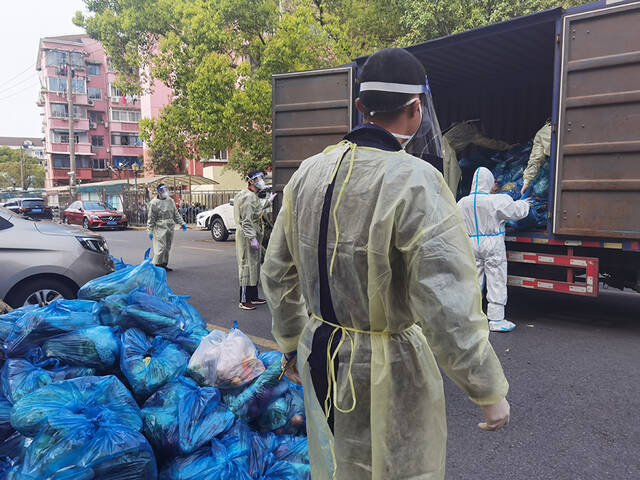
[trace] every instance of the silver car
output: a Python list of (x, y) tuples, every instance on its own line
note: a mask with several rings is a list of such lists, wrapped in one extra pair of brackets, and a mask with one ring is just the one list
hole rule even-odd
[(114, 271), (114, 266), (105, 241), (102, 236), (88, 233), (75, 227), (69, 227), (48, 222), (36, 222), (22, 217), (0, 206), (0, 299), (15, 308), (23, 305), (36, 304), (43, 306), (54, 300), (62, 298), (75, 298), (78, 289), (90, 280)]

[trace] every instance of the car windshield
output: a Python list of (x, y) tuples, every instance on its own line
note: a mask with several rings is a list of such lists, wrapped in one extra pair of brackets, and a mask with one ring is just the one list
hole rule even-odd
[(107, 203), (99, 202), (84, 202), (84, 208), (87, 210), (115, 210), (112, 206)]
[(27, 199), (22, 201), (22, 206), (25, 208), (44, 208), (44, 202), (40, 199)]

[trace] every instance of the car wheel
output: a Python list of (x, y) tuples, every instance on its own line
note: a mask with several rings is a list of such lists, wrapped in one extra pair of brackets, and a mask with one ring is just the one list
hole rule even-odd
[(65, 282), (56, 278), (41, 278), (28, 281), (14, 288), (6, 302), (14, 308), (18, 308), (22, 306), (33, 305), (45, 306), (54, 301), (54, 300), (75, 298), (75, 291)]
[(87, 217), (86, 216), (83, 220), (83, 228), (88, 229), (90, 229), (90, 226), (89, 221)]
[(227, 240), (229, 233), (224, 224), (221, 218), (215, 218), (211, 223), (211, 230), (212, 236), (215, 241), (221, 242)]

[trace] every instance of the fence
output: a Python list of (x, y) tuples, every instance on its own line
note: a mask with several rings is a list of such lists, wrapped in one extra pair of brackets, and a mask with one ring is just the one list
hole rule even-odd
[[(116, 193), (110, 193), (103, 189), (89, 193), (80, 192), (78, 197), (87, 200), (107, 202), (123, 212), (127, 216), (130, 226), (142, 226), (146, 224), (149, 201), (156, 195), (145, 187), (141, 187), (137, 190), (129, 190)], [(195, 223), (197, 214), (214, 208), (222, 204), (227, 203), (236, 195), (237, 190), (203, 191), (190, 192), (179, 187), (175, 189), (170, 188), (170, 193), (186, 223), (191, 224)], [(67, 191), (61, 191), (54, 195), (49, 195), (49, 206), (58, 206), (57, 217), (54, 221), (59, 221), (59, 213), (63, 211), (76, 199)]]
[[(196, 223), (196, 216), (200, 213), (214, 208), (228, 202), (236, 195), (237, 191), (231, 190), (204, 192), (197, 191), (191, 192), (178, 188), (175, 193), (170, 188), (170, 195), (174, 199), (183, 218), (186, 223), (191, 224)], [(148, 205), (152, 197), (146, 192), (127, 191), (121, 194), (123, 211), (127, 216), (130, 225), (139, 226), (145, 225), (147, 220)]]

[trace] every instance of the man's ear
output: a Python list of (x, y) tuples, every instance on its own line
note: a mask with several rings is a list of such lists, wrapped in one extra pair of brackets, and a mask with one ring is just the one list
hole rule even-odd
[(357, 99), (356, 97), (355, 104), (356, 108), (360, 113), (364, 114), (359, 97)]

